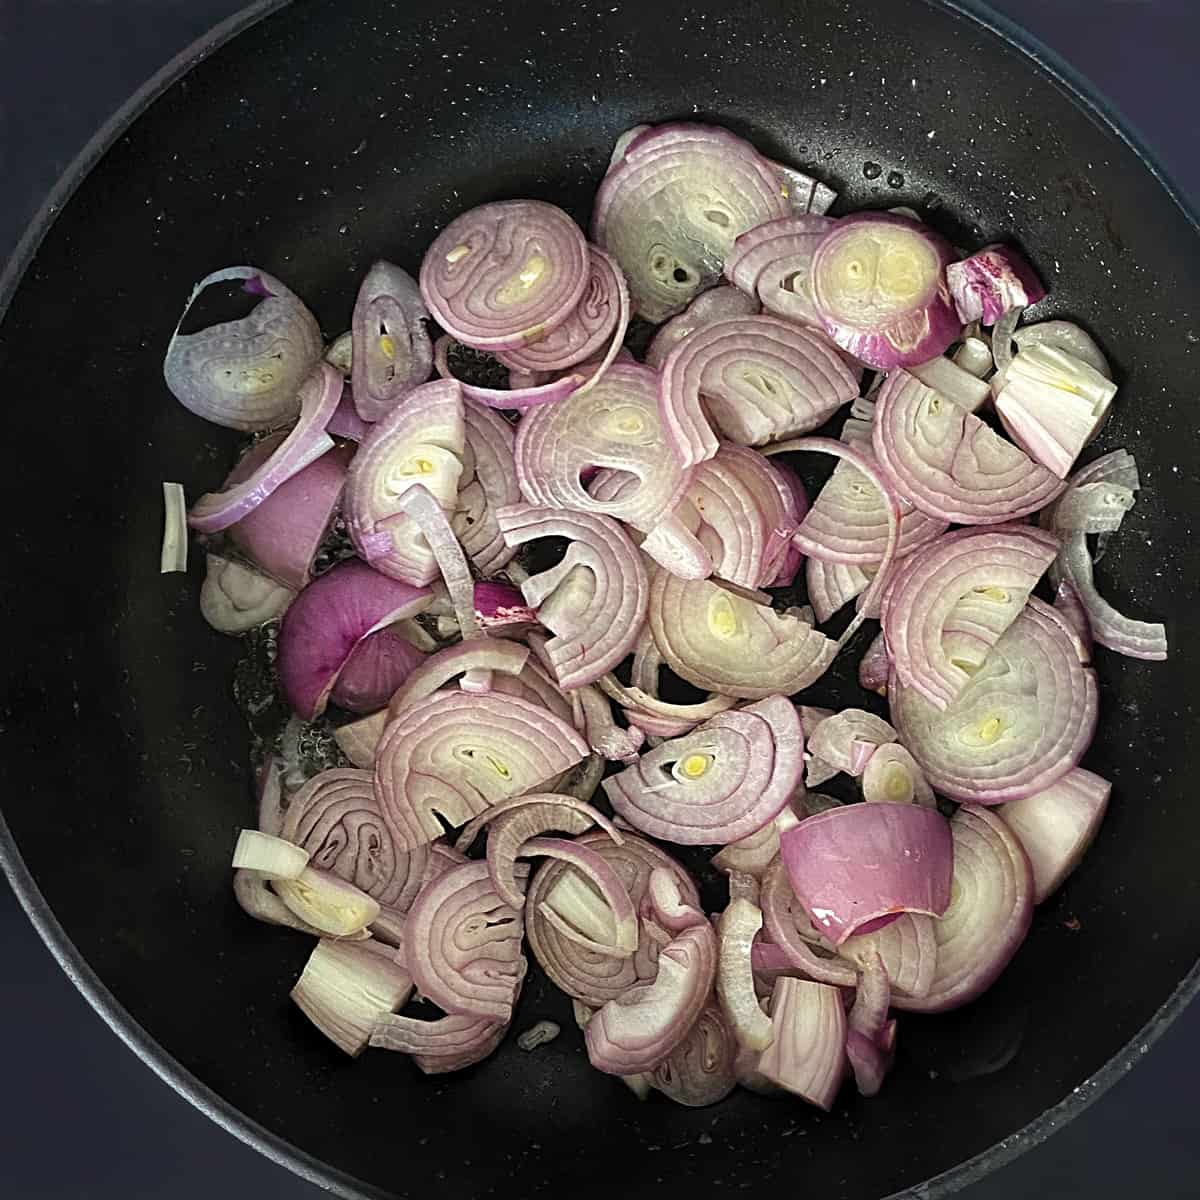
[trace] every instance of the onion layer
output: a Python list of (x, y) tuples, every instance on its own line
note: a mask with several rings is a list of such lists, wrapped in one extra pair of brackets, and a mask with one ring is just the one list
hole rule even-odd
[(751, 957), (751, 946), (763, 922), (761, 910), (745, 900), (733, 899), (722, 914), (718, 924), (719, 954), (716, 987), (723, 1011), (739, 1042), (749, 1049), (762, 1051), (771, 1044), (774, 1034), (772, 1023), (760, 1007), (755, 993)]
[(463, 409), (465, 441), (456, 507), (451, 522), (452, 528), (475, 567), (485, 576), (497, 570), (511, 559), (512, 553), (505, 545), (495, 518), (497, 509), (521, 500), (513, 458), (514, 436), (512, 425), (494, 410), (464, 399)]
[(774, 1035), (771, 1045), (759, 1056), (758, 1071), (770, 1081), (826, 1111), (830, 1109), (843, 1077), (845, 1061), (846, 1017), (838, 989), (824, 984), (787, 977), (776, 980), (771, 999), (771, 1018)]
[(386, 416), (406, 394), (427, 380), (432, 370), (432, 345), (425, 322), (429, 315), (415, 281), (399, 267), (385, 261), (378, 261), (369, 269), (360, 286), (352, 318), (352, 393), (356, 412), (365, 422), (377, 422)]

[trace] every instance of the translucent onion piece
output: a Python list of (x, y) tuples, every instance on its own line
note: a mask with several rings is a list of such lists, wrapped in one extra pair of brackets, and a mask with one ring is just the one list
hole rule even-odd
[[(419, 483), (404, 490), (399, 499), (402, 511), (417, 528), (433, 555), (453, 608), (460, 635), (464, 643), (484, 635), (475, 617), (473, 578), (464, 553), (450, 525), (448, 515), (432, 492)], [(463, 686), (471, 690), (464, 679)]]
[(1017, 836), (997, 814), (973, 805), (962, 805), (950, 823), (954, 842), (954, 884), (950, 905), (934, 927), (938, 950), (935, 976), (928, 994), (919, 999), (899, 995), (893, 996), (893, 1007), (916, 1012), (945, 1012), (973, 1000), (995, 981), (1025, 938), (1032, 920), (1034, 884), (1029, 860)]
[(232, 862), (234, 869), (252, 870), (267, 878), (280, 879), (296, 879), (308, 864), (310, 856), (306, 850), (282, 838), (255, 830), (242, 829), (234, 850)]
[(1098, 712), (1097, 685), (1093, 671), (1082, 666), (1074, 639), (1049, 607), (1033, 596), (1022, 613), (991, 650), (981, 666), (951, 706), (941, 712), (914, 691), (895, 680), (889, 690), (892, 718), (902, 743), (912, 753), (934, 790), (957, 801), (992, 804), (1019, 799), (1046, 789), (1077, 764), (1093, 735)]
[(717, 434), (742, 445), (758, 445), (814, 430), (857, 393), (857, 385), (835, 350), (819, 335), (769, 315), (726, 319), (706, 326), (675, 347), (664, 365), (660, 388), (660, 411), (664, 432), (678, 461), (686, 467), (713, 457), (718, 448)]
[(588, 246), (581, 231), (561, 208), (535, 200), (513, 200), (482, 205), (458, 216), (436, 238), (425, 255), (420, 272), (421, 291), (432, 314), (445, 331), (460, 342), (481, 349), (516, 349), (543, 337), (568, 319), (587, 289), (589, 274)]
[[(610, 516), (647, 532), (655, 527), (683, 482), (684, 474), (673, 460), (659, 424), (657, 374), (635, 363), (615, 363), (589, 393), (576, 393), (557, 403), (532, 410), (521, 419), (515, 440), (515, 461), (521, 492), (530, 503)], [(608, 468), (636, 481), (609, 500), (593, 498), (582, 476), (590, 468)]]
[(807, 751), (839, 772), (860, 776), (866, 763), (859, 746), (865, 745), (871, 748), (896, 739), (896, 731), (888, 722), (862, 709), (848, 708), (827, 718), (815, 726), (807, 741)]
[(964, 337), (963, 341), (953, 358), (954, 364), (981, 380), (985, 380), (995, 367), (989, 343), (983, 337), (972, 335)]
[(375, 263), (364, 277), (356, 299), (352, 321), (352, 389), (355, 408), (364, 421), (377, 422), (386, 416), (408, 392), (427, 381), (432, 369), (432, 345), (426, 323), (429, 315), (416, 282), (399, 267), (382, 260)]
[(845, 1064), (846, 1018), (839, 990), (825, 984), (781, 976), (775, 983), (770, 1006), (774, 1040), (759, 1058), (758, 1071), (769, 1080), (828, 1112), (841, 1083)]
[(407, 913), (426, 879), (432, 850), (425, 844), (408, 853), (397, 847), (374, 796), (372, 773), (362, 769), (334, 768), (319, 773), (290, 798), (280, 835), (309, 853), (311, 864), (340, 877), (395, 912)]
[(1054, 609), (1069, 628), (1069, 631), (1077, 641), (1081, 664), (1091, 665), (1093, 642), (1089, 617), (1073, 584), (1067, 580), (1062, 580), (1056, 590)]
[[(352, 372), (353, 338), (352, 331), (345, 331), (332, 340), (326, 348), (324, 359), (340, 373), (343, 377), (348, 379)], [(343, 399), (348, 399), (348, 393), (344, 393)], [(353, 405), (351, 400), (351, 410), (353, 410)]]
[[(557, 686), (539, 662), (531, 658), (520, 673), (514, 676), (498, 675), (493, 676), (492, 690), (500, 694), (516, 696), (547, 710), (580, 732), (584, 732), (586, 723), (571, 701)], [(532, 639), (537, 636), (530, 631), (526, 639)]]
[(806, 581), (809, 599), (813, 607), (815, 621), (822, 624), (853, 599), (864, 592), (870, 586), (871, 578), (862, 568), (850, 564), (827, 562), (815, 557), (810, 557), (805, 560)]
[(392, 948), (372, 940), (353, 942), (322, 939), (313, 950), (300, 977), (291, 992), (292, 1000), (318, 1029), (348, 1055), (356, 1057), (366, 1048), (376, 1021), (404, 1006), (412, 992), (412, 980), (396, 962)]
[(360, 889), (329, 872), (309, 866), (293, 879), (273, 880), (273, 888), (287, 908), (309, 925), (330, 936), (343, 937), (364, 931), (380, 914), (380, 904)]
[(725, 276), (740, 288), (758, 297), (767, 312), (808, 325), (819, 326), (819, 319), (812, 297), (810, 276), (813, 258), (821, 241), (834, 224), (832, 219), (814, 214), (801, 214), (760, 225), (738, 238), (732, 255), (725, 263)]
[(637, 984), (620, 996), (605, 1003), (586, 1025), (585, 1036), (589, 1060), (594, 1067), (609, 1074), (625, 1075), (652, 1070), (676, 1049), (697, 1021), (712, 991), (717, 965), (717, 939), (711, 926), (702, 922), (688, 927), (670, 940), (659, 952), (657, 974), (652, 982)]
[(794, 214), (810, 213), (824, 216), (838, 199), (838, 193), (823, 182), (800, 170), (778, 162), (770, 163), (777, 175)]
[[(984, 380), (943, 355), (926, 362), (909, 368), (910, 373), (944, 397), (971, 413), (977, 412), (991, 395), (991, 389)], [(991, 364), (990, 352), (985, 348), (989, 368)]]
[(638, 762), (604, 781), (603, 787), (615, 810), (631, 824), (652, 836), (682, 844), (717, 844), (737, 841), (775, 818), (799, 785), (803, 767), (803, 737), (795, 708), (780, 695), (736, 711), (719, 714), (692, 732), (644, 754)]
[(721, 916), (718, 924), (719, 950), (716, 989), (724, 1014), (740, 1044), (750, 1049), (763, 1050), (770, 1045), (774, 1035), (772, 1022), (760, 1008), (755, 992), (751, 960), (751, 945), (763, 922), (761, 910), (742, 899), (733, 899)]
[(1093, 841), (1106, 812), (1112, 784), (1085, 769), (1075, 768), (1045, 791), (1002, 806), (996, 812), (1017, 835), (1030, 860), (1034, 884), (1034, 903), (1039, 904), (1053, 894), (1078, 864)]
[(795, 826), (800, 821), (793, 806), (794, 802), (786, 806), (769, 822), (756, 831), (737, 841), (726, 846), (711, 859), (712, 865), (730, 876), (732, 893), (732, 876), (737, 873), (744, 873), (754, 878), (761, 878), (779, 853), (779, 841), (781, 833)]
[(424, 1074), (435, 1075), (457, 1071), (481, 1061), (495, 1051), (508, 1029), (508, 1024), (471, 1016), (447, 1015), (437, 1020), (429, 1021), (399, 1016), (384, 1016), (379, 1018), (373, 1027), (370, 1038), (370, 1046), (409, 1054)]
[(294, 598), (294, 592), (243, 563), (209, 552), (206, 557), (206, 573), (200, 596), (201, 613), (210, 626), (223, 633), (240, 634), (282, 615)]
[[(269, 880), (257, 871), (238, 869), (233, 872), (233, 890), (236, 901), (245, 913), (256, 920), (281, 927), (290, 928), (318, 938), (324, 936), (324, 931), (310, 924), (294, 913), (271, 888)], [(364, 929), (351, 937), (363, 939), (369, 936), (368, 930)]]
[(679, 1104), (688, 1107), (703, 1107), (720, 1102), (733, 1090), (737, 1082), (734, 1070), (737, 1043), (732, 1032), (719, 1009), (710, 1005), (704, 1009), (688, 1034), (672, 1053), (649, 1073), (650, 1086)]
[(917, 803), (930, 807), (935, 805), (936, 798), (919, 767), (908, 751), (898, 743), (892, 742), (878, 747), (868, 760), (862, 775), (863, 799), (869, 802)]
[[(318, 324), (299, 298), (277, 279), (253, 266), (227, 268), (206, 276), (195, 286), (168, 346), (164, 364), (164, 375), (168, 388), (187, 409), (217, 424), (245, 431), (265, 429), (291, 420), (299, 411), (298, 388), (322, 357), (323, 348)], [(244, 279), (244, 290), (264, 297), (247, 317), (183, 336), (178, 330), (197, 296), (212, 284)]]
[(622, 728), (615, 721), (610, 703), (598, 688), (590, 685), (583, 685), (570, 692), (572, 702), (578, 705), (580, 715), (573, 723), (582, 731), (591, 749), (608, 760), (629, 763), (635, 761), (645, 739), (645, 733), (637, 726)]
[(335, 445), (324, 429), (337, 406), (342, 387), (340, 376), (329, 364), (321, 363), (301, 384), (297, 397), (301, 413), (296, 424), (274, 451), (249, 477), (217, 493), (205, 493), (192, 507), (188, 515), (188, 525), (202, 533), (215, 533), (227, 528), (250, 513), (283, 484)]
[(505, 904), (495, 892), (485, 862), (469, 862), (451, 868), (428, 884), (421, 892), (410, 911), (405, 933), (406, 960), (419, 993), (453, 1015), (481, 1017), (500, 1022), (511, 1021), (512, 1007), (527, 967), (522, 954), (523, 921), (521, 911)]
[[(432, 695), (453, 679), (475, 670), (480, 670), (514, 676), (521, 674), (529, 660), (529, 648), (514, 641), (495, 639), (477, 639), (472, 643), (461, 642), (450, 645), (430, 656), (410, 674), (403, 686), (393, 694), (388, 708), (389, 719), (396, 718), (421, 701)], [(498, 681), (493, 677), (493, 690)]]
[(557, 403), (577, 391), (584, 391), (583, 385), (589, 380), (586, 369), (582, 366), (571, 373), (547, 380), (543, 373), (508, 370), (508, 387), (500, 388), (480, 386), (458, 378), (451, 368), (449, 355), (455, 340), (444, 334), (434, 345), (434, 363), (436, 372), (442, 379), (459, 381), (464, 399), (486, 408), (524, 411), (535, 407)]
[(441, 835), (443, 819), (451, 828), (462, 825), (496, 801), (531, 790), (565, 771), (588, 754), (587, 746), (574, 730), (552, 714), (522, 699), (494, 694), (472, 695), (457, 691), (430, 696), (409, 707), (389, 723), (378, 746), (375, 762), (375, 791), (385, 817), (402, 847), (410, 850)]
[(182, 485), (176, 482), (164, 481), (162, 485), (164, 504), (164, 528), (160, 558), (160, 574), (186, 572), (188, 543), (186, 515), (186, 501)]
[(711, 695), (708, 700), (692, 704), (675, 704), (661, 700), (640, 688), (627, 688), (610, 673), (598, 680), (597, 685), (603, 693), (622, 706), (628, 719), (649, 733), (671, 737), (686, 733), (695, 726), (735, 706), (736, 699), (726, 696)]
[(1112, 379), (1112, 371), (1104, 354), (1092, 337), (1076, 324), (1066, 321), (1055, 320), (1040, 322), (1023, 327), (1012, 334), (1012, 340), (1022, 352), (1035, 345), (1049, 346), (1069, 354), (1086, 363), (1106, 379)]
[(418, 484), (429, 490), (445, 513), (452, 514), (456, 508), (465, 437), (462, 392), (456, 381), (434, 381), (410, 392), (402, 403), (374, 426), (351, 464), (346, 491), (347, 527), (358, 553), (379, 571), (418, 586), (431, 582), (438, 573), (438, 563), (418, 527), (401, 508), (404, 492)]
[(644, 360), (646, 365), (657, 370), (661, 369), (671, 351), (682, 341), (703, 327), (721, 319), (758, 314), (761, 306), (755, 297), (729, 285), (720, 285), (699, 294), (684, 311), (661, 326), (648, 348)]
[(280, 630), (277, 661), (281, 691), (290, 706), (303, 719), (312, 720), (323, 712), (336, 679), (358, 644), (375, 631), (423, 610), (431, 599), (427, 589), (413, 587), (380, 574), (358, 560), (346, 560), (312, 582), (288, 608)]
[(978, 418), (940, 396), (904, 370), (892, 373), (880, 390), (873, 428), (873, 446), (878, 463), (894, 478), (897, 488), (920, 509), (935, 518), (969, 524), (999, 524), (1034, 512), (1053, 499), (1063, 488), (1056, 476), (996, 434)]
[(509, 368), (534, 372), (558, 372), (587, 361), (600, 352), (607, 342), (614, 340), (620, 345), (628, 320), (627, 288), (620, 269), (611, 257), (593, 246), (588, 246), (588, 282), (579, 303), (565, 320), (542, 338), (512, 350), (500, 351), (496, 357)]
[(782, 955), (787, 967), (800, 970), (808, 977), (839, 986), (854, 986), (857, 975), (849, 963), (835, 955), (831, 944), (820, 946), (811, 942), (816, 933), (793, 889), (785, 866), (781, 858), (777, 858), (767, 869), (762, 878), (760, 903), (767, 935)]
[(513, 456), (514, 432), (508, 421), (493, 409), (465, 400), (463, 406), (465, 444), (463, 456), (463, 468), (458, 487), (457, 506), (451, 520), (452, 528), (477, 570), (487, 575), (504, 566), (513, 555), (504, 542), (495, 519), (495, 510), (521, 500)]
[(808, 686), (823, 674), (836, 655), (836, 644), (809, 624), (779, 613), (711, 580), (683, 581), (661, 569), (651, 579), (647, 617), (656, 644), (671, 669), (688, 682), (705, 690), (746, 699), (760, 699), (772, 695), (790, 695)]
[(623, 158), (610, 169), (597, 192), (593, 220), (593, 240), (615, 257), (627, 277), (635, 310), (648, 321), (659, 323), (678, 312), (719, 277), (722, 264), (739, 234), (771, 218), (787, 215), (787, 203), (769, 164), (747, 143), (722, 128), (680, 123), (653, 127), (632, 140)]
[[(659, 949), (670, 937), (648, 920), (641, 921), (638, 949), (632, 957), (619, 958), (587, 949), (550, 924), (541, 908), (572, 869), (564, 862), (549, 862), (538, 871), (528, 889), (525, 912), (529, 944), (540, 965), (552, 981), (567, 994), (595, 1008), (621, 995), (637, 983), (655, 979)], [(655, 846), (635, 835), (626, 835), (621, 845), (613, 843), (606, 832), (595, 830), (578, 837), (578, 844), (589, 847), (615, 867), (637, 911), (641, 911), (646, 901), (651, 873), (658, 867), (675, 873), (683, 901), (694, 907), (699, 905), (699, 894), (686, 871)]]
[(891, 1062), (894, 1039), (889, 1037), (887, 1032), (891, 990), (887, 972), (877, 953), (864, 962), (853, 1005), (849, 1012), (846, 1051), (859, 1093), (867, 1097), (877, 1094)]
[(526, 602), (538, 609), (539, 621), (556, 634), (545, 646), (559, 686), (568, 689), (590, 683), (614, 668), (631, 651), (643, 621), (649, 588), (641, 557), (615, 520), (589, 513), (570, 513), (546, 506), (514, 505), (497, 511), (496, 517), (507, 545), (513, 548), (543, 537), (564, 537), (571, 541), (564, 556), (557, 565), (527, 579), (521, 586)]
[[(1060, 544), (1055, 536), (1028, 525), (1005, 525), (954, 531), (909, 557), (882, 604), (882, 626), (898, 679), (940, 708), (946, 708), (963, 690), (991, 648), (1021, 612), (1031, 591), (1055, 558)], [(978, 647), (967, 662), (956, 657), (948, 633), (968, 635)]]
[(649, 878), (647, 894), (642, 905), (643, 915), (669, 934), (679, 933), (694, 925), (707, 923), (707, 919), (698, 907), (688, 902), (680, 885), (676, 871), (659, 866), (652, 871)]
[(858, 675), (860, 686), (867, 690), (886, 696), (888, 683), (892, 668), (884, 634), (880, 631), (874, 639), (860, 662)]
[(1014, 308), (1024, 309), (1044, 299), (1047, 293), (1036, 273), (1022, 254), (1013, 247), (998, 244), (988, 246), (959, 262), (950, 262), (945, 269), (946, 281), (962, 323), (977, 321), (986, 326), (992, 326), (1007, 311)]
[(840, 219), (819, 244), (812, 259), (810, 281), (817, 314), (826, 332), (839, 345), (867, 365), (883, 371), (924, 362), (943, 353), (962, 331), (945, 282), (944, 269), (955, 258), (949, 244), (930, 228), (905, 216), (865, 211)]

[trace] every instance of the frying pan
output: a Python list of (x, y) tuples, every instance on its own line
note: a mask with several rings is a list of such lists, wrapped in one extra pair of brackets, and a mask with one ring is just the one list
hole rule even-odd
[[(0, 609), (18, 639), (3, 680), (0, 856), (19, 896), (63, 965), (114, 1028), (173, 1085), (225, 1126), (298, 1172), (347, 1196), (533, 1194), (564, 1186), (580, 1196), (679, 1194), (794, 1184), (830, 1200), (946, 1195), (1051, 1132), (1123, 1072), (1199, 986), (1200, 886), (1191, 852), (1200, 824), (1190, 788), (1196, 558), (1189, 550), (1200, 485), (1193, 453), (1200, 249), (1197, 226), (1139, 147), (1062, 72), (966, 5), (930, 0), (823, 0), (504, 5), (356, 0), (257, 4), (165, 71), (76, 166), (0, 284), (0, 384), (9, 398), (3, 472), (10, 491)], [(251, 816), (246, 732), (228, 696), (239, 648), (207, 630), (196, 609), (197, 575), (158, 577), (159, 480), (177, 478), (193, 496), (219, 478), (238, 441), (171, 403), (160, 381), (161, 351), (191, 284), (213, 266), (249, 260), (278, 273), (312, 303), (327, 333), (345, 328), (358, 276), (380, 254), (413, 269), (434, 231), (467, 205), (514, 194), (556, 200), (583, 220), (615, 135), (636, 122), (694, 115), (732, 126), (775, 157), (812, 169), (841, 190), (845, 207), (914, 204), (961, 246), (1015, 236), (1054, 287), (1045, 315), (1070, 315), (1100, 333), (1118, 368), (1122, 396), (1098, 449), (1129, 446), (1141, 464), (1146, 489), (1100, 569), (1116, 603), (1167, 620), (1173, 655), (1165, 665), (1101, 657), (1102, 719), (1087, 765), (1115, 781), (1114, 803), (1098, 843), (1062, 892), (1039, 912), (1029, 940), (998, 985), (974, 1006), (939, 1018), (904, 1017), (898, 1066), (874, 1101), (844, 1092), (831, 1116), (743, 1093), (708, 1111), (635, 1103), (618, 1083), (596, 1076), (571, 1032), (529, 1056), (508, 1042), (491, 1062), (455, 1078), (429, 1081), (387, 1053), (345, 1062), (285, 1001), (309, 949), (305, 939), (248, 922), (231, 899), (228, 862), (234, 831)], [(571, 1029), (567, 1003), (534, 972), (516, 1026), (546, 1016)]]

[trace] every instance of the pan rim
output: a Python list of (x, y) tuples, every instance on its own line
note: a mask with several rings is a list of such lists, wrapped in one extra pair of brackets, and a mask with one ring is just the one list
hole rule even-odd
[[(32, 923), (62, 969), (112, 1031), (170, 1087), (226, 1131), (286, 1169), (346, 1200), (391, 1200), (391, 1194), (339, 1170), (265, 1128), (207, 1086), (152, 1037), (105, 986), (58, 921), (25, 862), (0, 811), (0, 867)], [(197, 65), (242, 32), (291, 4), (293, 0), (256, 0), (194, 41), (147, 80), (95, 133), (62, 174), (30, 222), (0, 274), (0, 323), (40, 246), (76, 190), (125, 131), (164, 93)], [(1140, 1031), (1100, 1068), (1054, 1106), (1001, 1141), (923, 1183), (893, 1193), (880, 1200), (941, 1200), (1009, 1163), (1084, 1111), (1133, 1067), (1200, 991), (1199, 960)], [(1087, 78), (1030, 32), (980, 0), (923, 0), (926, 6), (971, 22), (997, 37), (1028, 60), (1033, 68), (1061, 88), (1077, 107), (1125, 143), (1200, 236), (1200, 215), (1150, 148), (1146, 139)]]

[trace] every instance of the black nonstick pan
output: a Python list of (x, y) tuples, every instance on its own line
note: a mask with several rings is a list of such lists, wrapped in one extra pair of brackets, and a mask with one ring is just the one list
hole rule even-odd
[[(297, 1171), (346, 1195), (688, 1195), (784, 1187), (829, 1200), (945, 1195), (1056, 1128), (1127, 1068), (1196, 990), (1200, 933), (1199, 812), (1192, 795), (1198, 565), (1192, 528), (1200, 503), (1195, 409), (1200, 352), (1200, 231), (1139, 148), (1072, 83), (964, 5), (928, 0), (800, 0), (498, 4), (303, 0), (259, 4), (162, 75), (74, 170), (0, 286), (0, 385), (8, 399), (2, 450), (8, 499), (0, 605), (9, 632), (0, 700), (0, 857), (27, 909), (73, 978), (136, 1052), (218, 1121)], [(219, 480), (238, 441), (175, 405), (161, 383), (161, 351), (193, 282), (218, 265), (253, 261), (281, 276), (313, 305), (327, 334), (345, 329), (359, 276), (380, 255), (413, 269), (436, 229), (469, 204), (512, 195), (552, 199), (583, 220), (616, 134), (637, 122), (695, 115), (727, 125), (841, 190), (843, 208), (911, 204), (965, 248), (1008, 237), (1024, 243), (1053, 289), (1046, 315), (1069, 315), (1096, 331), (1118, 368), (1122, 393), (1098, 448), (1130, 448), (1146, 487), (1100, 567), (1101, 582), (1117, 604), (1167, 622), (1173, 655), (1164, 665), (1101, 656), (1102, 720), (1086, 765), (1114, 780), (1114, 801), (1098, 843), (1060, 894), (1039, 910), (1031, 937), (998, 985), (975, 1005), (941, 1018), (904, 1018), (897, 1068), (874, 1101), (844, 1091), (831, 1114), (744, 1093), (696, 1112), (633, 1097), (589, 1068), (564, 999), (534, 973), (516, 1027), (550, 1016), (567, 1032), (531, 1055), (511, 1044), (465, 1075), (429, 1081), (402, 1059), (377, 1051), (352, 1064), (321, 1039), (285, 999), (309, 949), (306, 939), (249, 922), (234, 905), (227, 868), (235, 830), (252, 816), (247, 732), (229, 696), (238, 647), (210, 632), (197, 611), (198, 574), (159, 577), (160, 480), (177, 479), (195, 496)]]

